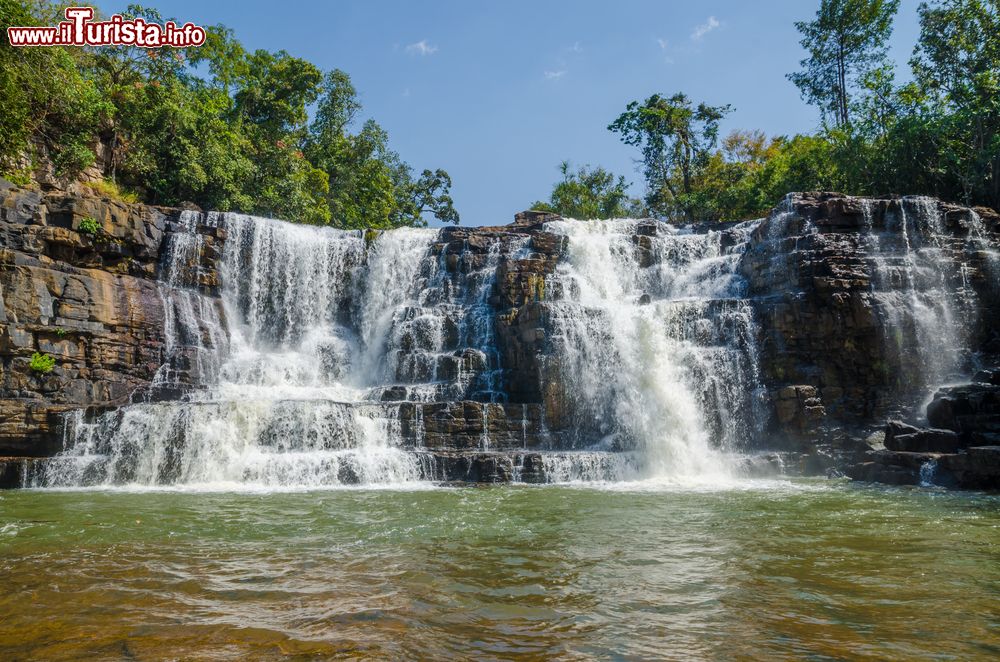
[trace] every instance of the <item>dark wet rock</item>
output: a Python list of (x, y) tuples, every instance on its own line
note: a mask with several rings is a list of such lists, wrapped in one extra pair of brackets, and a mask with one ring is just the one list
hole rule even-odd
[(977, 431), (1000, 431), (1000, 385), (978, 383), (941, 388), (927, 407), (927, 419), (933, 426), (965, 433)]
[(981, 370), (976, 373), (973, 378), (973, 382), (996, 385), (1000, 385), (1000, 369), (995, 369), (991, 370)]
[(957, 433), (951, 430), (919, 428), (893, 419), (886, 426), (884, 441), (885, 448), (891, 451), (955, 453), (966, 445)]
[(1000, 489), (1000, 445), (970, 447), (963, 453), (942, 456), (939, 461), (940, 467), (949, 474), (957, 486), (970, 489), (981, 489), (996, 490)]
[[(816, 443), (831, 425), (845, 429), (874, 424), (899, 411), (916, 415), (915, 406), (925, 395), (918, 364), (910, 353), (891, 350), (896, 334), (880, 316), (878, 301), (905, 287), (901, 270), (889, 260), (886, 274), (874, 272), (871, 232), (896, 233), (905, 202), (896, 196), (863, 200), (825, 191), (792, 194), (753, 232), (739, 268), (749, 284), (760, 331), (760, 362), (774, 417), (770, 442), (795, 447)], [(1000, 344), (1000, 291), (985, 253), (966, 253), (965, 239), (971, 232), (973, 211), (936, 201), (926, 207), (942, 217), (940, 249), (960, 256), (978, 307), (978, 320), (969, 326), (969, 347), (985, 356), (997, 355)], [(998, 231), (997, 213), (979, 214), (980, 226), (992, 234)], [(804, 398), (787, 390), (809, 385), (817, 390), (808, 406)], [(977, 377), (976, 381), (992, 382), (993, 372)], [(932, 427), (955, 429), (933, 420)], [(907, 212), (911, 217), (919, 211), (911, 208)]]

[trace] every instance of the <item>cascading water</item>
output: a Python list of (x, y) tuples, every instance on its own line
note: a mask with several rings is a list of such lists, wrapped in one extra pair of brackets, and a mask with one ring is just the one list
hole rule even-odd
[[(33, 485), (207, 485), (320, 486), (350, 483), (389, 483), (438, 478), (440, 471), (424, 450), (424, 411), (419, 403), (479, 401), (476, 452), (512, 456), (514, 478), (523, 475), (530, 430), (545, 425), (526, 405), (516, 410), (515, 441), (495, 450), (490, 431), (509, 423), (495, 328), (495, 282), (500, 259), (531, 256), (526, 234), (450, 251), (435, 230), (407, 229), (371, 234), (317, 228), (240, 215), (183, 213), (166, 249), (162, 279), (166, 340), (164, 363), (153, 387), (189, 386), (181, 401), (138, 403), (96, 416), (79, 412), (66, 417), (64, 452), (33, 478)], [(736, 449), (749, 432), (757, 382), (753, 318), (735, 270), (740, 244), (723, 249), (722, 233), (692, 234), (662, 226), (640, 246), (632, 242), (640, 221), (565, 222), (546, 228), (569, 238), (569, 261), (553, 278), (551, 289), (565, 294), (548, 305), (557, 334), (554, 351), (574, 405), (591, 417), (575, 425), (571, 452), (563, 444), (541, 446), (546, 480), (617, 480), (653, 475), (690, 476), (724, 472), (722, 451)], [(219, 299), (202, 295), (202, 253), (207, 249), (198, 225), (225, 230)], [(728, 231), (744, 242), (751, 227)]]
[[(959, 240), (948, 233), (938, 201), (922, 197), (905, 197), (886, 213), (884, 227), (876, 227), (873, 222), (873, 201), (861, 199), (865, 236), (872, 269), (872, 288), (877, 310), (883, 321), (886, 348), (891, 364), (900, 366), (897, 385), (903, 392), (927, 393), (938, 385), (954, 380), (969, 370), (975, 358), (971, 355), (969, 334), (974, 325), (979, 307), (975, 292), (968, 282), (969, 261), (974, 251), (988, 247), (980, 220), (977, 235), (976, 216), (972, 213), (968, 237)], [(988, 251), (987, 264), (992, 265), (992, 254)]]
[(729, 231), (738, 244), (724, 249), (722, 232), (695, 234), (660, 224), (629, 220), (580, 222), (570, 220), (547, 223), (546, 230), (568, 236), (568, 260), (557, 269), (551, 289), (562, 293), (562, 299), (551, 305), (561, 386), (578, 424), (576, 433), (599, 449), (625, 451), (604, 478), (619, 479), (628, 475), (716, 478), (729, 472), (722, 450), (736, 450), (752, 431), (759, 386), (753, 313), (748, 301), (743, 298), (747, 284), (736, 272), (742, 247), (756, 223), (747, 223)]
[[(648, 220), (552, 221), (538, 235), (514, 226), (473, 232), (404, 229), (375, 233), (318, 228), (235, 214), (181, 213), (168, 235), (160, 271), (165, 343), (161, 365), (147, 393), (138, 393), (134, 404), (103, 413), (78, 411), (65, 419), (65, 452), (37, 470), (30, 483), (39, 486), (140, 484), (314, 486), (446, 479), (615, 480), (646, 478), (721, 480), (732, 473), (730, 458), (760, 437), (769, 415), (757, 357), (758, 329), (744, 271), (748, 255), (761, 257), (773, 290), (788, 294), (797, 255), (826, 230), (810, 222), (790, 196), (763, 227), (756, 221), (701, 231)], [(863, 201), (859, 242), (871, 266), (871, 294), (886, 346), (894, 351), (910, 392), (945, 380), (970, 362), (969, 337), (980, 304), (968, 278), (980, 279), (997, 262), (986, 230), (974, 214), (961, 218), (966, 232), (955, 232), (934, 200)], [(542, 381), (538, 390), (506, 390), (512, 362), (537, 360)], [(520, 296), (531, 299), (509, 316), (499, 306)], [(556, 269), (543, 284), (536, 276), (547, 258)], [(522, 265), (534, 279), (517, 287)]]
[(207, 216), (206, 224), (223, 223), (228, 234), (221, 272), (226, 329), (216, 334), (219, 317), (205, 314), (213, 300), (195, 291), (201, 239), (195, 231), (196, 215), (185, 214), (168, 247), (163, 290), (168, 356), (158, 378), (167, 382), (179, 355), (193, 354), (200, 361), (215, 360), (212, 370), (200, 369), (195, 383), (209, 386), (189, 392), (181, 402), (134, 404), (89, 420), (80, 412), (69, 417), (65, 430), (67, 450), (34, 478), (35, 485), (202, 484), (305, 486), (411, 481), (420, 477), (418, 458), (403, 449), (395, 404), (364, 404), (364, 396), (383, 371), (371, 369), (406, 310), (422, 290), (421, 270), (427, 271), (427, 250), (437, 233), (431, 230), (410, 230), (382, 233), (368, 252), (362, 233), (321, 229), (238, 215)]

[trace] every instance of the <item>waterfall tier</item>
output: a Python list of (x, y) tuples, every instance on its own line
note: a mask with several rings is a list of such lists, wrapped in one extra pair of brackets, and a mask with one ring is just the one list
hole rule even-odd
[[(39, 225), (6, 226), (17, 260), (1, 271), (9, 347), (25, 339), (63, 359), (47, 383), (55, 403), (43, 410), (46, 428), (61, 434), (57, 458), (26, 464), (20, 481), (37, 486), (143, 485), (304, 487), (460, 480), (547, 482), (644, 479), (719, 482), (761, 463), (738, 457), (765, 449), (813, 449), (817, 441), (845, 448), (889, 412), (916, 411), (938, 386), (1000, 358), (1000, 275), (996, 217), (922, 198), (864, 200), (828, 194), (792, 195), (766, 219), (737, 224), (679, 227), (651, 220), (576, 221), (527, 212), (505, 227), (339, 231), (235, 214), (185, 212), (130, 220), (117, 242), (100, 243), (72, 231), (78, 211)], [(37, 235), (49, 237), (47, 263), (32, 256)], [(7, 420), (34, 420), (32, 405), (18, 405)], [(36, 375), (16, 392), (26, 392), (44, 381)]]

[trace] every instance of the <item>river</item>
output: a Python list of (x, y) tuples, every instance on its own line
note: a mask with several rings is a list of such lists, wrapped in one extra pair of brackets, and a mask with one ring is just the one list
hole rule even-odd
[(673, 487), (655, 482), (548, 486), (435, 487), (425, 483), (375, 489), (345, 488), (316, 491), (22, 490), (0, 493), (0, 656), (3, 660), (324, 659), (339, 657), (393, 659), (926, 659), (985, 660), (1000, 657), (1000, 496), (909, 488), (881, 488), (820, 479), (786, 481), (736, 481), (720, 488)]

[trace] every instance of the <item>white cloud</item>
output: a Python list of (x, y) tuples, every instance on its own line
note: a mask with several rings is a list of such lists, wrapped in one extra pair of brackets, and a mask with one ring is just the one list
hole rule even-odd
[(579, 41), (575, 41), (572, 47), (568, 48), (568, 51), (574, 53), (580, 53), (583, 51), (583, 47)]
[(438, 47), (428, 43), (426, 39), (423, 39), (415, 43), (407, 45), (405, 49), (407, 53), (423, 56), (431, 55), (437, 51)]
[(691, 34), (691, 39), (696, 41), (699, 40), (707, 34), (721, 26), (721, 23), (713, 16), (709, 16), (706, 22), (696, 27)]
[(553, 80), (559, 79), (567, 73), (565, 70), (559, 70), (555, 71), (545, 71), (544, 75), (546, 79)]
[(657, 41), (657, 42), (661, 50), (666, 51), (669, 45), (669, 43), (666, 39), (660, 38)]

